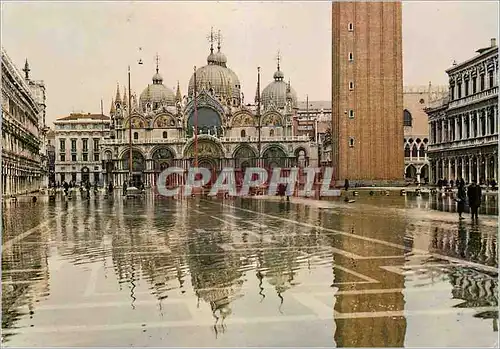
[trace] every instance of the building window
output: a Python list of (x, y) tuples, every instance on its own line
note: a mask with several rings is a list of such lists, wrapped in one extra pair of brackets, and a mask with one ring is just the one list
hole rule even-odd
[(134, 136), (133, 134), (134, 140), (136, 140), (138, 139), (138, 132), (134, 132)]
[(472, 93), (475, 94), (477, 90), (477, 77), (473, 77), (472, 80)]
[(85, 153), (81, 156), (83, 157), (83, 161), (86, 162), (88, 161), (88, 154)]
[(354, 83), (355, 82), (351, 81), (349, 83), (349, 90), (352, 90), (350, 91), (354, 90)]
[(60, 139), (60, 150), (63, 151), (65, 150), (65, 139)]
[(350, 51), (348, 55), (348, 60), (351, 61), (353, 61), (354, 60), (353, 55), (352, 51), (351, 53)]
[(269, 133), (272, 138), (274, 135), (274, 131), (272, 128)]
[(245, 130), (241, 130), (240, 135), (241, 135), (241, 139), (242, 138), (246, 137), (246, 131)]
[(484, 74), (481, 74), (480, 77), (480, 91), (483, 91), (485, 88), (485, 79)]
[(490, 71), (489, 74), (489, 88), (493, 88), (494, 84), (493, 71)]
[(352, 119), (354, 118), (354, 110), (349, 110), (349, 118)]
[(465, 96), (467, 97), (469, 94), (469, 81), (465, 81)]
[(65, 154), (60, 154), (60, 160), (61, 162), (65, 162)]
[(94, 158), (94, 161), (99, 161), (99, 153), (95, 153), (93, 154)]
[(167, 138), (167, 131), (163, 131), (162, 137), (165, 139)]
[(350, 137), (349, 142), (349, 147), (352, 147), (350, 148), (354, 147), (354, 138), (352, 137)]
[(450, 92), (451, 100), (454, 100), (455, 98), (454, 92), (455, 92), (454, 86), (451, 86), (450, 88)]
[(84, 152), (87, 152), (88, 150), (88, 139), (82, 139), (82, 147)]
[(65, 181), (65, 174), (60, 174), (61, 184)]
[(71, 159), (72, 157), (72, 162), (76, 162), (77, 160), (76, 154), (72, 154)]
[(75, 182), (76, 182), (77, 178), (77, 174), (76, 173), (72, 173), (72, 181)]
[(76, 139), (72, 139), (71, 142), (71, 150), (72, 152), (76, 152), (77, 147), (76, 144)]
[(412, 116), (410, 112), (406, 109), (405, 108), (404, 113), (403, 126), (408, 127), (412, 127)]
[(348, 31), (352, 31), (350, 32), (354, 31), (354, 27), (353, 23), (349, 23), (348, 26)]
[(460, 99), (462, 96), (462, 85), (463, 84), (459, 83), (457, 85), (457, 94), (458, 94), (457, 98)]
[(99, 149), (99, 139), (94, 139), (93, 142), (93, 147), (94, 151), (98, 151)]

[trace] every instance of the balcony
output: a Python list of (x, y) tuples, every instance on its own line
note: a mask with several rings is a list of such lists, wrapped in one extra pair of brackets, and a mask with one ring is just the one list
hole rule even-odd
[[(132, 140), (132, 144), (136, 145), (143, 144), (184, 144), (193, 138), (176, 138), (172, 139), (156, 138), (150, 139), (144, 139)], [(261, 137), (261, 142), (309, 142), (310, 140), (307, 135), (303, 135), (299, 136), (283, 136), (265, 137)], [(225, 143), (255, 142), (258, 142), (258, 137), (248, 136), (246, 137), (219, 137), (218, 140)], [(129, 139), (104, 139), (102, 142), (103, 145), (125, 145), (129, 144)]]
[(452, 109), (461, 107), (465, 106), (469, 104), (477, 103), (484, 100), (494, 97), (496, 98), (498, 95), (498, 86), (496, 86), (490, 89), (464, 97), (460, 99), (454, 100), (449, 103), (449, 109)]
[(456, 141), (446, 142), (430, 145), (429, 144), (428, 151), (431, 152), (435, 152), (445, 150), (457, 150), (485, 146), (498, 144), (498, 134), (482, 136), (470, 139), (464, 139)]

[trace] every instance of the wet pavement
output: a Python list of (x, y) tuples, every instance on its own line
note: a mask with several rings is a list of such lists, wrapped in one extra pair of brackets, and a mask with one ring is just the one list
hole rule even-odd
[(413, 197), (370, 197), (351, 204), (294, 199), (290, 203), (267, 199), (224, 200), (197, 198), (179, 200), (159, 199), (149, 195), (142, 200), (124, 200), (117, 194), (114, 199), (66, 200), (60, 195), (53, 202), (41, 196), (37, 203), (6, 204), (3, 209), (2, 286), (2, 338), (4, 346), (284, 346), (364, 347), (457, 346), (490, 347), (497, 345), (498, 330), (497, 216), (480, 215), (479, 223), (471, 223), (469, 216), (459, 224), (455, 213), (432, 210), (432, 202)]

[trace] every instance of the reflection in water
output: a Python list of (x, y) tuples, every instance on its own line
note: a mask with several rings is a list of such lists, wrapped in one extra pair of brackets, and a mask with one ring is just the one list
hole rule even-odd
[[(333, 320), (301, 321), (301, 326), (314, 332), (318, 338), (296, 338), (296, 346), (318, 345), (344, 347), (403, 346), (412, 327), (404, 315), (410, 302), (414, 302), (410, 291), (422, 286), (433, 287), (444, 281), (453, 288), (446, 291), (437, 289), (429, 293), (451, 301), (456, 308), (494, 307), (498, 305), (498, 283), (495, 273), (464, 266), (432, 267), (433, 263), (450, 263), (430, 255), (420, 256), (411, 252), (413, 248), (497, 268), (497, 241), (494, 227), (464, 223), (451, 225), (431, 220), (414, 224), (411, 217), (380, 207), (319, 208), (285, 202), (244, 199), (230, 202), (234, 207), (221, 205), (219, 201), (187, 200), (160, 200), (148, 195), (144, 201), (100, 200), (63, 202), (6, 208), (10, 215), (2, 222), (5, 226), (4, 242), (52, 217), (56, 217), (5, 250), (2, 256), (2, 327), (13, 331), (3, 335), (7, 341), (27, 338), (24, 329), (34, 324), (65, 326), (65, 322), (52, 325), (52, 313), (37, 308), (41, 302), (76, 304), (107, 301), (108, 297), (85, 298), (84, 294), (90, 274), (97, 270), (97, 289), (126, 303), (127, 310), (104, 308), (82, 318), (84, 325), (98, 323), (103, 312), (123, 312), (125, 321), (134, 314), (152, 321), (175, 321), (184, 308), (172, 310), (172, 304), (193, 305), (187, 318), (202, 322), (209, 316), (211, 338), (205, 338), (204, 331), (193, 327), (193, 335), (201, 335), (197, 343), (173, 334), (168, 343), (217, 345), (232, 337), (238, 343), (241, 328), (231, 320), (273, 317), (285, 319), (279, 323), (293, 339), (296, 329), (288, 319), (316, 312), (306, 304), (319, 303), (331, 308)], [(258, 325), (264, 344), (282, 345), (288, 338), (274, 339), (272, 326)], [(493, 331), (497, 330), (498, 312), (482, 309), (473, 316), (493, 321)], [(410, 205), (407, 198), (396, 197), (391, 207)], [(53, 271), (53, 262), (65, 263), (65, 273)], [(143, 303), (154, 298), (155, 315)], [(62, 287), (74, 281), (75, 285), (69, 293)], [(418, 304), (421, 309), (433, 310), (425, 301)], [(301, 300), (301, 296), (313, 297), (314, 301)], [(468, 322), (472, 316), (464, 315), (461, 319)], [(177, 334), (175, 326), (169, 333)], [(417, 272), (409, 274), (416, 265)], [(425, 323), (425, 316), (418, 321)]]
[[(455, 201), (455, 194), (444, 194), (439, 193), (435, 195), (423, 194), (422, 196), (416, 197), (414, 193), (409, 193), (406, 195), (408, 207), (428, 208), (444, 212), (450, 212), (457, 213), (457, 204)], [(481, 205), (479, 209), (479, 214), (490, 215), (498, 215), (498, 196), (495, 194), (487, 194), (482, 197)], [(466, 204), (465, 211), (466, 213), (470, 213), (470, 208)]]

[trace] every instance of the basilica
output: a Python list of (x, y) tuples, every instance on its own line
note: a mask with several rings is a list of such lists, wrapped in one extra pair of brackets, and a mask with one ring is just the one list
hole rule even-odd
[[(294, 136), (293, 124), (298, 112), (297, 95), (281, 69), (279, 57), (276, 71), (266, 87), (260, 92), (260, 74), (254, 103), (245, 102), (238, 76), (228, 65), (228, 61), (222, 50), (219, 40), (216, 53), (212, 41), (206, 65), (196, 68), (188, 84), (187, 95), (182, 94), (178, 82), (176, 92), (164, 85), (157, 61), (156, 71), (152, 78), (152, 84), (147, 85), (138, 98), (135, 94), (128, 96), (125, 89), (122, 95), (118, 86), (110, 110), (111, 121), (109, 138), (104, 139), (100, 156), (104, 160), (103, 173), (106, 184), (112, 181), (115, 186), (120, 186), (126, 181), (142, 182), (147, 186), (154, 186), (160, 172), (169, 166), (187, 168), (194, 166), (196, 157), (199, 167), (209, 168), (215, 177), (222, 168), (231, 167), (244, 173), (245, 168), (256, 166), (268, 168), (280, 167), (284, 168), (314, 166), (318, 164), (318, 146), (307, 136)], [(130, 172), (129, 154), (132, 150), (132, 168)]]

